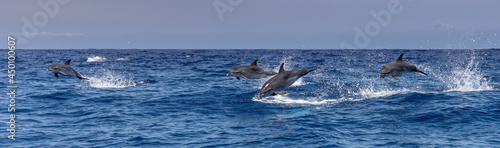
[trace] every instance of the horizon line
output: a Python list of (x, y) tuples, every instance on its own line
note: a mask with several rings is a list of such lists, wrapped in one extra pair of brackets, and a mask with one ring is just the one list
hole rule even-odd
[[(185, 49), (179, 48), (72, 48), (74, 49), (68, 48), (56, 48), (52, 49), (42, 48), (34, 48), (28, 49), (16, 48), (16, 50), (470, 50), (465, 48), (457, 49), (434, 48), (420, 49), (413, 49), (391, 48), (386, 48), (376, 49), (372, 48), (362, 49), (350, 49), (328, 48), (318, 48), (304, 49), (300, 49), (294, 48), (296, 49), (286, 48), (233, 48), (235, 49), (229, 48), (183, 48)], [(491, 50), (500, 49), (500, 47), (496, 48), (483, 48), (473, 49), (476, 50)], [(0, 49), (1, 50), (9, 50), (7, 49)]]

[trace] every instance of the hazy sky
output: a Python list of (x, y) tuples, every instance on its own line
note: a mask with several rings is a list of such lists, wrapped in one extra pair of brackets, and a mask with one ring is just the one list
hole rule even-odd
[(326, 49), (352, 48), (385, 49), (425, 49), (442, 48), (446, 49), (467, 48), (498, 48), (500, 44), (500, 1), (496, 0), (77, 0), (22, 0), (0, 0), (0, 18), (1, 22), (0, 35), (6, 37), (13, 33), (18, 39), (18, 49), (76, 49), (99, 48), (128, 49)]

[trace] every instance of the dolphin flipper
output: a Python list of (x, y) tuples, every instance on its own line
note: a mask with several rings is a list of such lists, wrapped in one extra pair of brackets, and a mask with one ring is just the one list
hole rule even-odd
[(319, 68), (315, 68), (310, 70), (307, 72), (311, 72)]
[(238, 77), (235, 78), (238, 80), (240, 80), (240, 78)]
[(55, 77), (59, 78), (58, 74), (56, 73), (54, 73)]
[(79, 79), (90, 80), (90, 79), (82, 77), (78, 77)]

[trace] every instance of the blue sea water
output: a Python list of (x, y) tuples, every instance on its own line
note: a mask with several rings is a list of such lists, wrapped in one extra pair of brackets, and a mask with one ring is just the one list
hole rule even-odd
[[(1, 82), (3, 95), (0, 119), (3, 123), (0, 141), (1, 147), (379, 147), (500, 147), (500, 50), (118, 50), (114, 49), (76, 50), (28, 50), (18, 49), (16, 56), (16, 80), (18, 85), (16, 103), (16, 141), (8, 140), (7, 123), (10, 114), (7, 109), (9, 103), (6, 86), (8, 78), (4, 77)], [(286, 90), (287, 94), (258, 99), (259, 90), (268, 78), (248, 81), (226, 76), (230, 69), (236, 66), (249, 64), (259, 58), (258, 65), (264, 68), (277, 71), (281, 62), (285, 64), (285, 69), (290, 70), (319, 68), (299, 80)], [(409, 73), (399, 77), (399, 81), (389, 77), (384, 79), (378, 78), (382, 65), (395, 61), (401, 53), (405, 53), (403, 60), (413, 64), (429, 75)], [(64, 76), (57, 78), (46, 69), (53, 64), (61, 64), (72, 58), (71, 66), (90, 80), (86, 81)], [(4, 65), (0, 68), (7, 75), (7, 58), (2, 58)], [(7, 50), (0, 50), (6, 56)], [(186, 57), (192, 53), (194, 57)]]

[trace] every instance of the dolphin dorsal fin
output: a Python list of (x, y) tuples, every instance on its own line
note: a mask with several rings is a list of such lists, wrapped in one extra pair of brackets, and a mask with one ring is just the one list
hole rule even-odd
[(404, 54), (403, 52), (398, 58), (397, 61), (403, 61), (402, 58)]
[(254, 60), (251, 64), (251, 66), (257, 66), (257, 63), (258, 59)]
[(283, 62), (280, 66), (279, 72), (277, 73), (280, 73), (284, 71), (285, 71), (284, 68), (284, 64)]
[(70, 64), (71, 59), (70, 59), (63, 64), (67, 65), (71, 65)]

